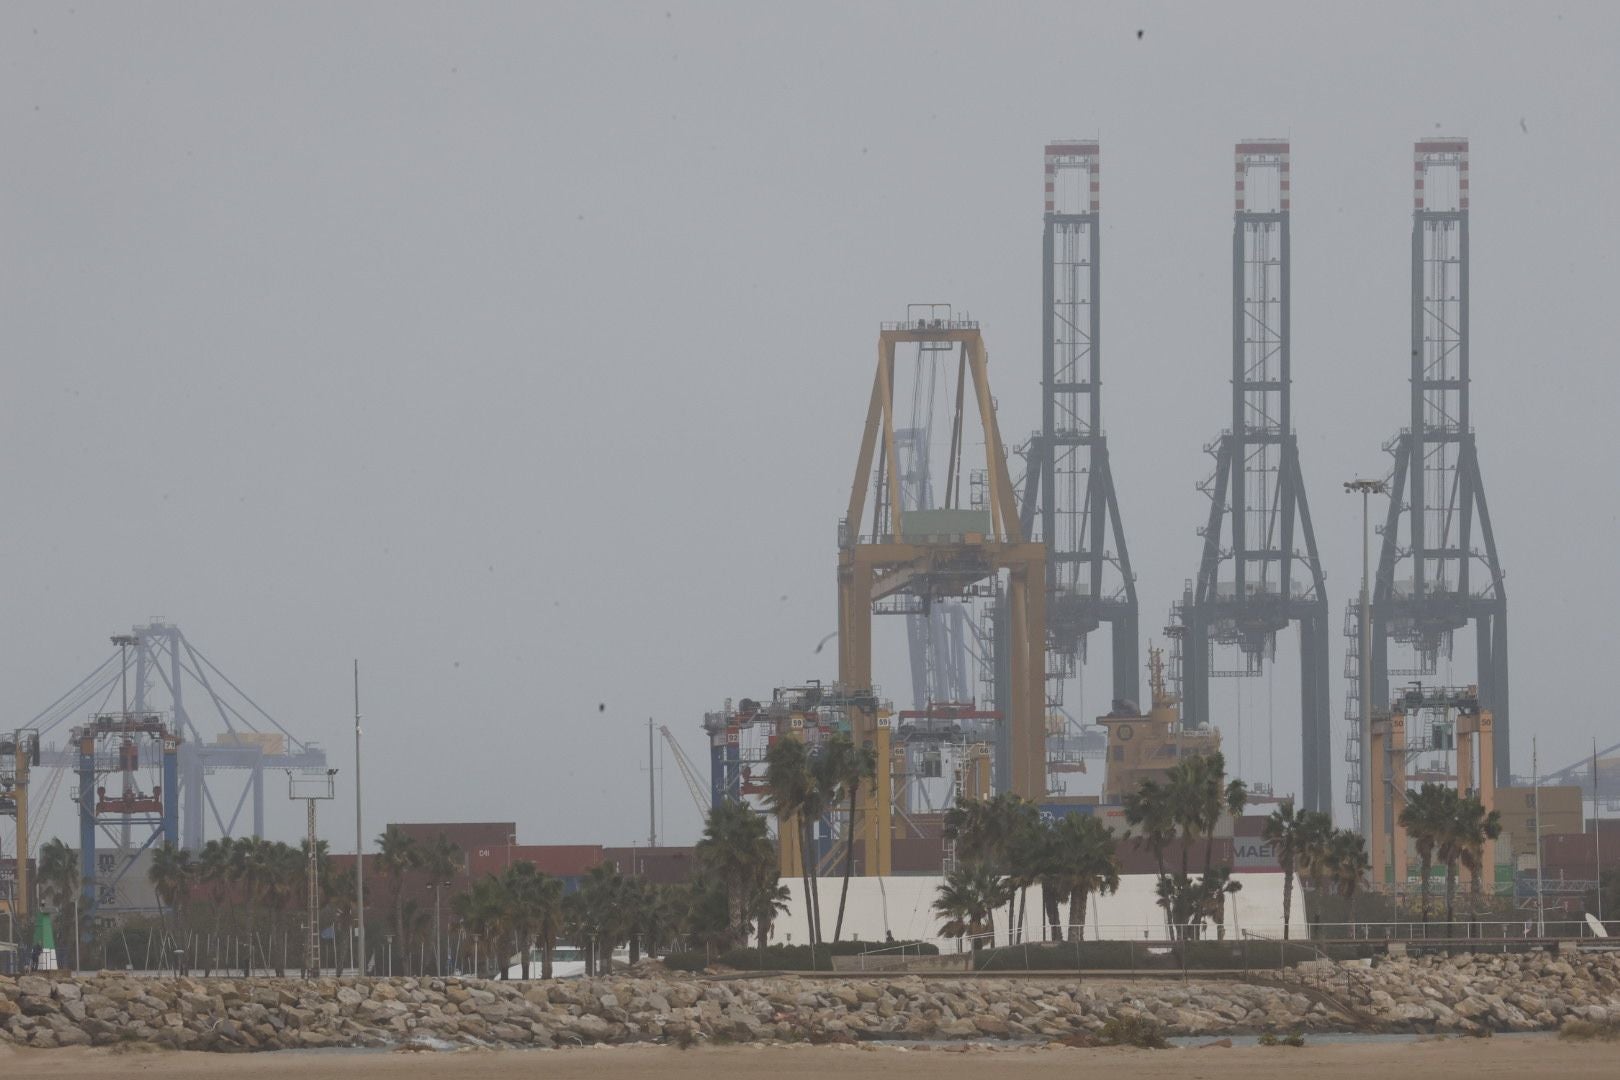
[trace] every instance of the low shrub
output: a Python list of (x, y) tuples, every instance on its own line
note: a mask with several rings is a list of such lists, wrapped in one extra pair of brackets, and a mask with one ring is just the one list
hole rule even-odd
[(1097, 1034), (1103, 1045), (1125, 1045), (1149, 1049), (1162, 1049), (1168, 1046), (1159, 1023), (1145, 1017), (1114, 1017), (1107, 1020)]
[(1564, 1023), (1559, 1031), (1559, 1038), (1574, 1041), (1600, 1041), (1607, 1042), (1620, 1041), (1620, 1021), (1610, 1020), (1599, 1022), (1583, 1020), (1569, 1020)]
[(1293, 1047), (1301, 1047), (1306, 1044), (1302, 1034), (1296, 1032), (1280, 1037), (1271, 1033), (1264, 1033), (1258, 1037), (1258, 1045), (1266, 1047), (1286, 1046)]

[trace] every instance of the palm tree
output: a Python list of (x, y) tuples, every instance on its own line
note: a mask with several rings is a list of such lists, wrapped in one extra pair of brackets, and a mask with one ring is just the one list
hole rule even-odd
[(1211, 846), (1206, 852), (1206, 867), (1211, 858), (1213, 834), (1223, 805), (1224, 760), (1218, 752), (1210, 755), (1193, 755), (1181, 758), (1170, 768), (1166, 783), (1169, 796), (1171, 814), (1181, 833), (1181, 877), (1184, 881), (1190, 878), (1189, 854), (1192, 846), (1200, 835), (1208, 835)]
[(519, 959), (521, 979), (530, 979), (531, 951), (537, 937), (540, 912), (540, 894), (545, 877), (532, 862), (525, 860), (509, 865), (499, 878), (504, 896), (503, 929), (510, 934)]
[(270, 925), (268, 958), (274, 961), (278, 977), (284, 977), (287, 954), (287, 938), (283, 930), (283, 949), (278, 954), (274, 948), (275, 935), (288, 911), (297, 909), (301, 898), (307, 894), (308, 855), (282, 842), (263, 842), (264, 864), (262, 882), (263, 895), (270, 913)]
[(1290, 934), (1291, 909), (1294, 879), (1304, 830), (1310, 827), (1308, 811), (1296, 813), (1293, 800), (1289, 798), (1267, 818), (1262, 831), (1263, 838), (1275, 845), (1278, 862), (1285, 874), (1283, 940), (1288, 941)]
[(1060, 820), (1054, 828), (1054, 860), (1060, 868), (1059, 883), (1069, 892), (1068, 939), (1074, 943), (1082, 940), (1088, 900), (1091, 895), (1106, 895), (1117, 891), (1120, 884), (1120, 863), (1114, 838), (1102, 821), (1088, 814), (1070, 814)]
[(1421, 920), (1426, 928), (1429, 906), (1429, 881), (1436, 850), (1454, 818), (1457, 795), (1454, 790), (1440, 783), (1426, 782), (1415, 792), (1409, 791), (1399, 815), (1399, 823), (1411, 840), (1420, 858)]
[(1003, 848), (1009, 869), (1008, 882), (1010, 897), (1015, 894), (1018, 902), (1016, 916), (1011, 924), (1009, 943), (1013, 940), (1013, 932), (1021, 941), (1025, 932), (1028, 888), (1050, 876), (1050, 836), (1039, 815), (1038, 809), (1030, 802), (1017, 798), (1001, 806), (1006, 832)]
[(982, 860), (963, 864), (952, 870), (938, 888), (933, 910), (945, 920), (941, 928), (941, 936), (957, 938), (960, 952), (962, 938), (971, 938), (973, 952), (979, 951), (994, 934), (994, 912), (1005, 899), (1008, 891), (1001, 875), (991, 864)]
[(260, 901), (264, 898), (272, 872), (269, 842), (255, 837), (245, 837), (234, 842), (230, 847), (229, 881), (241, 889), (244, 902), (248, 939), (248, 948), (243, 959), (244, 977), (251, 976), (255, 950), (268, 967), (268, 954), (258, 942), (256, 919)]
[[(333, 966), (339, 976), (343, 974), (343, 966), (340, 958), (339, 945), (340, 936), (348, 936), (352, 942), (352, 936), (348, 933), (354, 925), (355, 911), (355, 875), (351, 869), (330, 869), (327, 862), (323, 862), (323, 867), (327, 867), (323, 892), (325, 902), (331, 909), (331, 918), (334, 931), (333, 950)], [(360, 959), (353, 956), (351, 947), (351, 958), (356, 964), (356, 974), (364, 974)]]
[(1501, 833), (1500, 814), (1494, 810), (1487, 812), (1478, 796), (1466, 795), (1456, 800), (1453, 820), (1444, 842), (1447, 860), (1447, 922), (1451, 922), (1453, 915), (1453, 897), (1457, 864), (1470, 872), (1471, 906), (1476, 914), (1483, 875), (1494, 869), (1483, 866), (1483, 849), (1486, 841), (1496, 839)]
[(1245, 782), (1239, 779), (1235, 779), (1226, 784), (1224, 791), (1225, 810), (1228, 815), (1235, 819), (1240, 818), (1247, 805), (1247, 790)]
[(552, 979), (555, 948), (562, 930), (564, 886), (562, 879), (542, 874), (534, 886), (530, 899), (534, 921), (534, 931), (541, 950), (541, 978)]
[[(487, 956), (504, 974), (506, 965), (499, 961), (505, 953), (498, 943), (505, 938), (513, 904), (509, 888), (502, 880), (491, 874), (473, 883), (471, 890), (455, 894), (450, 901), (450, 910), (467, 932), (490, 944)], [(522, 952), (523, 977), (528, 978), (528, 958), (526, 947)], [(533, 869), (531, 863), (520, 863), (513, 866), (526, 865)], [(482, 972), (474, 970), (474, 977), (480, 977)]]
[(1125, 835), (1129, 838), (1134, 837), (1137, 844), (1145, 847), (1154, 855), (1157, 867), (1159, 904), (1164, 910), (1167, 927), (1173, 923), (1173, 892), (1165, 861), (1165, 852), (1176, 833), (1177, 826), (1171, 792), (1154, 779), (1143, 779), (1136, 790), (1125, 794), (1123, 802), (1128, 829)]
[(587, 974), (610, 974), (612, 969), (612, 954), (617, 944), (628, 936), (623, 877), (606, 862), (590, 868), (581, 882), (578, 892), (589, 943), (584, 946), (587, 957)]
[(148, 875), (160, 906), (160, 919), (165, 920), (165, 934), (167, 934), (166, 910), (174, 911), (177, 932), (182, 921), (183, 909), (188, 898), (195, 869), (189, 852), (166, 842), (154, 851)]
[(777, 916), (788, 912), (791, 893), (788, 887), (780, 883), (779, 878), (773, 873), (769, 878), (758, 881), (748, 902), (747, 910), (755, 928), (758, 948), (762, 951), (767, 947), (771, 931)]
[[(65, 910), (70, 902), (77, 907), (82, 886), (78, 855), (58, 837), (41, 845), (37, 858), (36, 877), (41, 904), (50, 907), (59, 923), (64, 921)], [(80, 968), (79, 942), (75, 933), (74, 968)]]
[(943, 837), (954, 844), (956, 857), (959, 862), (970, 863), (993, 861), (998, 852), (997, 826), (993, 819), (991, 801), (959, 797), (943, 816)]
[[(234, 858), (234, 840), (227, 836), (205, 842), (197, 861), (197, 877), (208, 886), (214, 913), (214, 938), (218, 942), (221, 929), (221, 921), (229, 894)], [(213, 955), (209, 955), (205, 961), (205, 975), (211, 975)]]
[[(1305, 889), (1320, 896), (1331, 874), (1331, 844), (1334, 831), (1329, 815), (1321, 812), (1300, 811), (1297, 818), (1297, 833), (1295, 857), (1297, 877)], [(1305, 903), (1308, 928), (1310, 923), (1309, 891), (1301, 896)]]
[(1062, 858), (1058, 835), (1061, 822), (1041, 817), (1037, 819), (1040, 843), (1027, 853), (1037, 860), (1032, 872), (1040, 887), (1041, 905), (1043, 916), (1043, 940), (1060, 941), (1064, 939), (1061, 908), (1062, 900), (1068, 896), (1068, 868)]
[(863, 783), (872, 783), (875, 791), (878, 763), (875, 750), (869, 742), (857, 748), (848, 735), (838, 735), (829, 740), (822, 758), (826, 771), (840, 793), (847, 799), (848, 811), (844, 864), (837, 917), (835, 923), (834, 943), (839, 942), (846, 908), (849, 883), (853, 872), (857, 793)]
[[(1013, 793), (1003, 793), (986, 800), (959, 799), (946, 813), (943, 822), (943, 836), (956, 845), (957, 859), (966, 864), (1011, 865), (1015, 840), (1038, 816), (1037, 809)], [(1005, 889), (1004, 901), (1009, 905), (1009, 943), (1017, 921), (1016, 903), (1018, 888)], [(1020, 872), (1028, 872), (1025, 866)]]
[(823, 811), (819, 791), (812, 773), (809, 749), (801, 738), (778, 738), (767, 752), (767, 784), (771, 809), (779, 818), (779, 832), (797, 829), (800, 851), (801, 869), (810, 944), (812, 948), (819, 943), (819, 917), (815, 884), (816, 864), (813, 848), (813, 828)]
[(408, 959), (408, 952), (405, 948), (406, 937), (403, 880), (406, 874), (422, 866), (423, 852), (416, 840), (396, 825), (389, 825), (378, 839), (377, 863), (380, 874), (391, 881), (396, 937), (400, 944), (402, 956)]
[(1371, 867), (1365, 848), (1365, 839), (1358, 833), (1350, 829), (1334, 831), (1330, 845), (1329, 864), (1334, 882), (1340, 894), (1346, 898), (1348, 906), (1347, 918), (1351, 925), (1351, 932), (1354, 937), (1354, 920), (1355, 897), (1363, 879)]
[(695, 854), (707, 874), (725, 888), (727, 896), (728, 926), (739, 942), (746, 940), (748, 923), (752, 917), (752, 903), (763, 883), (768, 880), (775, 886), (777, 878), (776, 857), (764, 817), (744, 803), (728, 800), (713, 808), (707, 818), (702, 838), (696, 843)]
[(418, 956), (417, 968), (420, 975), (423, 967), (422, 959), (427, 947), (427, 936), (432, 926), (432, 917), (431, 908), (415, 897), (405, 900), (402, 910), (404, 937), (399, 943), (402, 966), (407, 964), (413, 951)]

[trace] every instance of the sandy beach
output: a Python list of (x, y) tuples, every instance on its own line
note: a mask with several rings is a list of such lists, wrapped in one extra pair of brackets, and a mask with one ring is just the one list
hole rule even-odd
[(1617, 1075), (1615, 1044), (1563, 1042), (1553, 1037), (1490, 1039), (1456, 1038), (1381, 1044), (1327, 1044), (1302, 1047), (1181, 1048), (1157, 1051), (1126, 1049), (973, 1049), (963, 1052), (901, 1050), (893, 1047), (747, 1047), (682, 1050), (659, 1046), (541, 1051), (469, 1051), (438, 1053), (319, 1051), (231, 1055), (164, 1051), (118, 1052), (102, 1049), (0, 1050), (0, 1070), (16, 1075), (63, 1080), (90, 1080), (128, 1076), (268, 1078), (300, 1078), (446, 1080), (471, 1076), (499, 1079), (543, 1075), (550, 1080), (625, 1080), (656, 1075), (662, 1080), (711, 1080), (716, 1075), (797, 1080), (837, 1075), (842, 1080), (925, 1078), (929, 1080), (979, 1080), (988, 1069), (1009, 1077), (1060, 1077), (1095, 1068), (1144, 1080), (1261, 1080), (1308, 1077), (1366, 1078), (1414, 1072), (1429, 1080), (1538, 1076), (1609, 1078)]

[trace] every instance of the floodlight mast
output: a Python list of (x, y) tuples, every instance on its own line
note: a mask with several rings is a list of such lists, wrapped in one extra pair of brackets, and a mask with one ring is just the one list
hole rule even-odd
[(1362, 524), (1363, 554), (1358, 627), (1360, 636), (1357, 669), (1359, 684), (1359, 762), (1348, 782), (1358, 794), (1352, 798), (1357, 824), (1370, 847), (1372, 840), (1372, 828), (1369, 814), (1365, 810), (1365, 794), (1369, 789), (1367, 770), (1371, 761), (1372, 729), (1371, 706), (1371, 666), (1365, 659), (1371, 655), (1370, 576), (1370, 495), (1387, 494), (1390, 489), (1385, 481), (1358, 478), (1344, 483), (1345, 493), (1362, 495), (1363, 505)]
[(304, 977), (310, 979), (318, 978), (320, 973), (319, 886), (319, 867), (316, 805), (318, 801), (335, 798), (335, 783), (333, 779), (338, 770), (330, 767), (323, 775), (298, 774), (291, 769), (286, 770), (289, 783), (289, 799), (306, 801), (307, 815), (307, 926)]

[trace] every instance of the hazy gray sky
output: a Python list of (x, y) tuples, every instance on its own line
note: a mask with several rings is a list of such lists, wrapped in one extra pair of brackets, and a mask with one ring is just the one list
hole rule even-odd
[[(1229, 420), (1231, 145), (1241, 137), (1292, 138), (1295, 417), (1337, 625), (1359, 576), (1359, 509), (1338, 482), (1388, 466), (1380, 447), (1406, 420), (1411, 141), (1442, 132), (1472, 139), (1473, 405), (1484, 475), (1509, 580), (1516, 767), (1528, 768), (1532, 732), (1553, 765), (1620, 737), (1607, 702), (1616, 630), (1613, 295), (1620, 276), (1615, 179), (1620, 173), (1620, 19), (1612, 5), (726, 5), (668, 2), (645, 5), (7, 5), (0, 13), (0, 305), (4, 700), (21, 723), (106, 657), (108, 635), (158, 614), (173, 620), (282, 722), (330, 747), (350, 793), (349, 660), (362, 659), (368, 720), (368, 821), (516, 818), (524, 840), (627, 842), (645, 835), (644, 719), (657, 716), (701, 759), (700, 713), (783, 682), (833, 674), (833, 651), (811, 652), (834, 623), (835, 522), (847, 497), (879, 324), (915, 300), (949, 300), (983, 321), (1004, 434), (1019, 442), (1038, 421), (1042, 144), (1059, 135), (1102, 139), (1104, 411), (1148, 629), (1155, 634), (1198, 557), (1207, 444)], [(1298, 783), (1297, 690), (1291, 637), (1272, 685), (1278, 784)], [(1265, 679), (1245, 687), (1247, 761), (1264, 759)], [(699, 820), (671, 767), (666, 804), (671, 839), (694, 838)], [(1342, 642), (1334, 636), (1334, 759), (1342, 753)], [(906, 672), (885, 662), (877, 678), (901, 695)], [(277, 834), (295, 831), (276, 785)], [(1107, 708), (1098, 674), (1085, 711)], [(65, 796), (50, 824), (69, 829)]]

